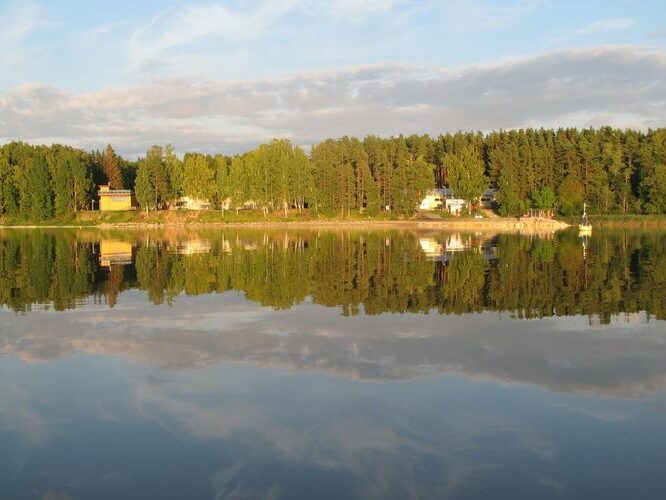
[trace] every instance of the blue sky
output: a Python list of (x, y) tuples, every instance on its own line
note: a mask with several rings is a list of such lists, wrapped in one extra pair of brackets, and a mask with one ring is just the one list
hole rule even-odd
[(666, 4), (656, 0), (575, 1), (547, 0), (236, 0), (199, 2), (127, 1), (0, 1), (0, 141), (65, 142), (89, 148), (112, 142), (128, 155), (136, 155), (152, 143), (172, 142), (180, 151), (192, 148), (236, 152), (278, 135), (306, 145), (328, 136), (428, 132), (527, 126), (586, 126), (604, 124), (640, 128), (664, 125), (666, 34)]

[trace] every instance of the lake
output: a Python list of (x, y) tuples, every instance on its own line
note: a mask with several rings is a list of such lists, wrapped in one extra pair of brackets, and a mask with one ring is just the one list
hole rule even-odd
[(666, 498), (666, 232), (598, 231), (584, 240), (572, 231), (536, 236), (397, 231), (205, 229), (172, 228), (146, 231), (3, 230), (0, 239), (0, 498), (86, 499), (123, 498), (513, 498)]

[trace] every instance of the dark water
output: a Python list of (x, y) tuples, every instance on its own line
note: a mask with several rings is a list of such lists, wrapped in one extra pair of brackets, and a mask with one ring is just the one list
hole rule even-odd
[(537, 498), (666, 498), (666, 232), (598, 232), (584, 242), (572, 231), (548, 237), (466, 235), (441, 233), (212, 230), (137, 232), (4, 231), (0, 237), (0, 498)]

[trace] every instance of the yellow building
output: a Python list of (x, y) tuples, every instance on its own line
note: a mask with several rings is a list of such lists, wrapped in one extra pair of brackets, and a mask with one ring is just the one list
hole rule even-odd
[(99, 185), (99, 211), (119, 211), (130, 210), (135, 207), (132, 191), (130, 190), (111, 190), (108, 185)]

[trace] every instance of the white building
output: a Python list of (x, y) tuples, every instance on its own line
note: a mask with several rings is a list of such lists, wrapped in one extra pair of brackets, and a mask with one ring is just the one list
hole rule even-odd
[(465, 200), (459, 198), (455, 198), (451, 189), (447, 188), (438, 188), (430, 191), (424, 198), (421, 203), (419, 208), (422, 210), (446, 210), (455, 215), (459, 215), (464, 209), (466, 203)]
[(441, 188), (439, 189), (434, 189), (428, 192), (420, 204), (420, 210), (435, 210), (440, 209), (444, 206), (444, 201), (449, 190)]
[(480, 203), (483, 208), (493, 208), (495, 201), (496, 201), (497, 189), (489, 188), (483, 194), (480, 199)]

